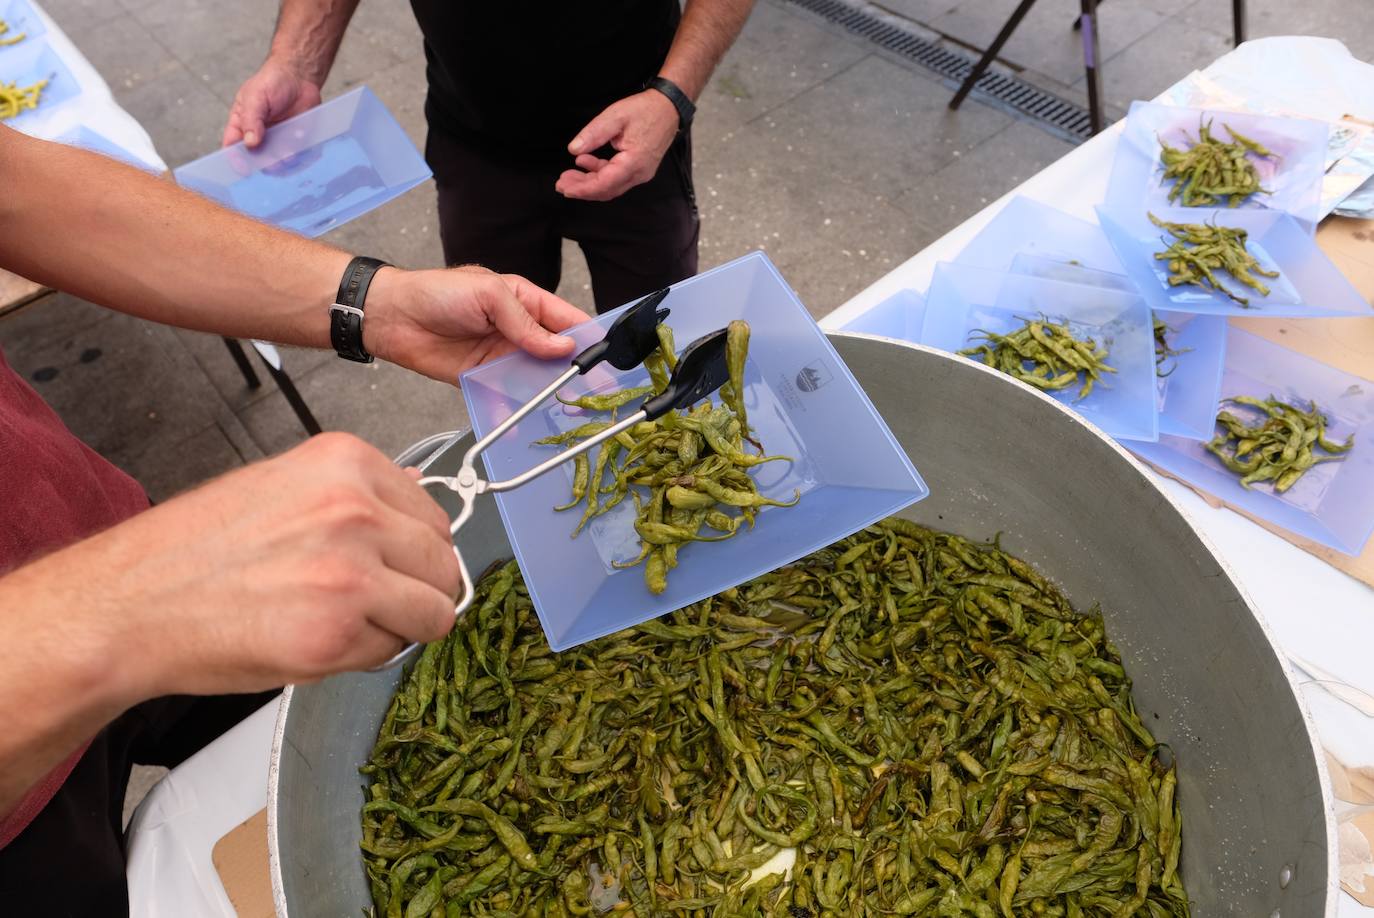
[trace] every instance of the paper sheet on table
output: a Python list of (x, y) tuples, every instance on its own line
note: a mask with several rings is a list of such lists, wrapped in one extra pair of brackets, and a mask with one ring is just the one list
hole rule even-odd
[(246, 817), (266, 807), (269, 754), (279, 703), (274, 700), (181, 764), (155, 786), (136, 811), (128, 829), (127, 878), (132, 914), (144, 918), (236, 918), (236, 912), (212, 860), (213, 847)]
[(1217, 108), (1326, 121), (1331, 127), (1327, 171), (1322, 190), (1322, 214), (1336, 213), (1348, 216), (1374, 218), (1374, 68), (1355, 58), (1338, 40), (1307, 37), (1277, 37), (1248, 41), (1201, 72), (1192, 73), (1165, 93), (1160, 100), (1180, 106)]
[(14, 127), (39, 139), (67, 141), (81, 128), (98, 135), (153, 171), (165, 172), (167, 167), (156, 151), (150, 137), (138, 122), (118, 105), (105, 81), (45, 11), (33, 4), (45, 27), (45, 32), (31, 40), (45, 42), (66, 67), (80, 87), (80, 93), (45, 109), (41, 102), (35, 111)]

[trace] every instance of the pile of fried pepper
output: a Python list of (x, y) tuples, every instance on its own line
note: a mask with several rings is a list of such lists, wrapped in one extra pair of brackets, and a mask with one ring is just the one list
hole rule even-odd
[(556, 655), (548, 648), (515, 562), (496, 565), (477, 585), (475, 605), (445, 640), (428, 645), (393, 697), (366, 767), (361, 851), (377, 918), (452, 916), (837, 916), (1188, 916), (1190, 907), (1179, 875), (1180, 829), (1175, 770), (1133, 707), (1129, 681), (1096, 613), (1080, 614), (1045, 576), (1002, 549), (892, 518), (732, 590), (655, 620)]
[(1066, 323), (1056, 323), (1042, 316), (1028, 321), (1019, 328), (1006, 335), (978, 330), (970, 338), (980, 343), (959, 351), (960, 355), (974, 357), (990, 367), (1043, 390), (1060, 390), (1079, 383), (1080, 388), (1075, 401), (1088, 397), (1103, 373), (1117, 373), (1116, 369), (1105, 363), (1110, 349), (1091, 338), (1077, 338)]
[[(590, 521), (616, 507), (629, 495), (636, 509), (634, 527), (641, 545), (638, 557), (615, 565), (629, 568), (644, 562), (646, 586), (655, 595), (666, 590), (668, 572), (678, 565), (678, 551), (688, 543), (722, 541), (736, 535), (742, 523), (752, 528), (758, 511), (767, 506), (787, 507), (797, 503), (799, 492), (788, 502), (762, 496), (748, 470), (764, 463), (792, 460), (784, 456), (767, 456), (752, 437), (744, 401), (744, 377), (750, 331), (748, 323), (736, 319), (728, 325), (726, 351), (729, 379), (721, 388), (719, 407), (707, 399), (688, 410), (672, 412), (654, 421), (645, 421), (602, 444), (593, 460), (585, 454), (576, 457), (571, 501), (554, 509), (567, 511), (585, 503), (581, 518), (572, 533), (575, 538)], [(660, 346), (644, 363), (650, 375), (650, 385), (569, 400), (564, 403), (592, 412), (610, 412), (610, 421), (590, 421), (564, 433), (537, 441), (541, 445), (563, 446), (594, 435), (610, 427), (621, 407), (662, 391), (667, 386), (677, 358), (670, 327), (658, 325)]]
[(1260, 413), (1257, 423), (1248, 424), (1229, 410), (1222, 410), (1217, 417), (1218, 435), (1204, 447), (1219, 459), (1226, 468), (1241, 477), (1241, 484), (1248, 488), (1259, 482), (1272, 481), (1275, 493), (1286, 492), (1308, 471), (1320, 462), (1341, 461), (1353, 446), (1353, 436), (1342, 443), (1326, 437), (1328, 419), (1314, 402), (1306, 409), (1270, 396), (1263, 400), (1245, 396), (1237, 396), (1225, 401)]

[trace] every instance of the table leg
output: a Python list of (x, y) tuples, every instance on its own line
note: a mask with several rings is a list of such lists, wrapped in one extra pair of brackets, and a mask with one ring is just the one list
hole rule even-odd
[(292, 379), (285, 371), (274, 366), (263, 356), (263, 363), (307, 433), (312, 436), (321, 433), (322, 429), (299, 393)]
[(1237, 46), (1245, 41), (1246, 25), (1246, 5), (1245, 0), (1232, 0), (1233, 12), (1233, 21), (1234, 43)]
[(1021, 20), (1033, 5), (1036, 0), (1021, 0), (992, 43), (986, 50), (965, 79), (948, 106), (952, 110), (956, 110), (968, 95), (1011, 36)]
[(222, 340), (233, 358), (238, 368), (243, 375), (247, 384), (250, 389), (256, 389), (261, 386), (261, 382), (240, 343), (235, 339), (223, 336)]
[(1100, 50), (1096, 12), (1097, 0), (1081, 0), (1080, 30), (1082, 35), (1086, 81), (1092, 134), (1097, 134), (1105, 127), (1104, 118), (1102, 92)]

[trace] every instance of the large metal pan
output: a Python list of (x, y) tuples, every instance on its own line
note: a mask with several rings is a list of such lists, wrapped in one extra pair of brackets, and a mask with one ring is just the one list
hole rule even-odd
[[(1053, 400), (964, 359), (885, 339), (837, 333), (833, 343), (932, 488), (930, 497), (909, 512), (919, 522), (981, 539), (1001, 532), (1003, 546), (1056, 578), (1079, 609), (1100, 601), (1109, 630), (1135, 682), (1135, 699), (1150, 728), (1177, 756), (1183, 828), (1182, 872), (1197, 917), (1320, 918), (1336, 914), (1335, 834), (1331, 796), (1309, 719), (1269, 632), (1207, 544), (1119, 447)], [(273, 749), (268, 808), (271, 870), (278, 915), (293, 918), (357, 915), (368, 900), (358, 845), (362, 782), (356, 768), (367, 758), (398, 673), (344, 676), (290, 690), (284, 700)], [(482, 501), (459, 544), (472, 570), (511, 553), (493, 501)], [(436, 457), (432, 469), (452, 475), (470, 435)]]

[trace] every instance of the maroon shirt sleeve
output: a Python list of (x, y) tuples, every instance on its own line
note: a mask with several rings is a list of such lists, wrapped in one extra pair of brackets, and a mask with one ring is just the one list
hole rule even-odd
[[(136, 482), (77, 439), (44, 401), (11, 369), (0, 352), (0, 576), (41, 555), (63, 548), (132, 516), (148, 507), (147, 495)], [(32, 788), (12, 812), (0, 817), (0, 849), (17, 836), (53, 797), (82, 754), (84, 747)]]

